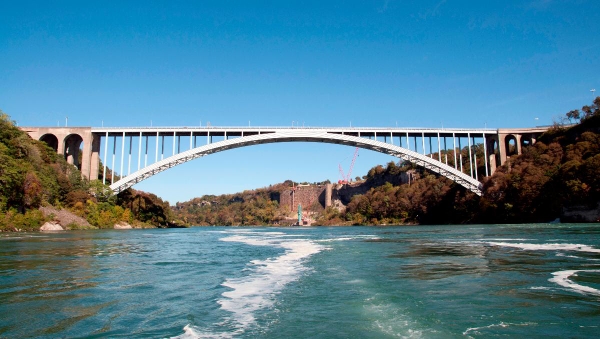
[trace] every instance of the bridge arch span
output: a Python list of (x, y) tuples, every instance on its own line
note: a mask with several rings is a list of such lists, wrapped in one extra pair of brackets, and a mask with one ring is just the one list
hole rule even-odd
[(266, 144), (280, 142), (315, 142), (339, 144), (363, 148), (394, 156), (416, 164), (448, 178), (480, 196), (482, 184), (475, 179), (441, 162), (402, 147), (375, 140), (354, 136), (332, 133), (318, 130), (290, 129), (235, 138), (221, 141), (194, 148), (172, 156), (141, 169), (113, 183), (110, 187), (114, 192), (118, 193), (154, 175), (183, 163), (211, 154), (237, 148), (261, 144)]

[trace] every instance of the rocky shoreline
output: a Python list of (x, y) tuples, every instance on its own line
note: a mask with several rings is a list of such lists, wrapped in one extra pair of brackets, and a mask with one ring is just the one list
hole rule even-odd
[[(38, 209), (48, 218), (53, 219), (45, 223), (38, 229), (43, 232), (52, 232), (69, 230), (80, 229), (97, 229), (83, 218), (78, 216), (67, 210), (57, 208), (50, 206), (45, 206)], [(113, 229), (123, 230), (125, 229), (142, 228), (140, 227), (134, 227), (128, 223), (122, 221), (117, 223), (113, 227)]]

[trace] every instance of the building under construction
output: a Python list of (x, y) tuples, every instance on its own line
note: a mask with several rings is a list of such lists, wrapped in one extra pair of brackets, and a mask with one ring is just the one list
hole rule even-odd
[(291, 187), (280, 194), (280, 206), (291, 212), (297, 211), (298, 205), (301, 205), (303, 210), (308, 213), (319, 212), (328, 206), (332, 206), (340, 210), (344, 210), (346, 205), (350, 202), (353, 196), (366, 193), (371, 188), (385, 184), (385, 182), (389, 182), (394, 185), (409, 184), (418, 177), (418, 172), (411, 170), (393, 176), (360, 182), (352, 182), (345, 184), (302, 185)]

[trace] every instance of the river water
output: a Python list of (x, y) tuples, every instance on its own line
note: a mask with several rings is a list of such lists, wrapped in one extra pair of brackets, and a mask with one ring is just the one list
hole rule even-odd
[(238, 228), (226, 227), (109, 231), (78, 231), (48, 234), (0, 234), (0, 338), (256, 338), (415, 338), (562, 337), (595, 338), (600, 337), (600, 225), (535, 224), (529, 225), (291, 228)]

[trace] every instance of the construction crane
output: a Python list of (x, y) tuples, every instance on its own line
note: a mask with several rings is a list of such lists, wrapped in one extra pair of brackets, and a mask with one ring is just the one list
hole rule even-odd
[(338, 180), (338, 184), (347, 184), (350, 182), (351, 178), (352, 171), (357, 157), (358, 155), (359, 148), (357, 147), (356, 146), (355, 150), (347, 175), (345, 175), (342, 166), (340, 162), (339, 166), (339, 170), (341, 178), (342, 179)]

